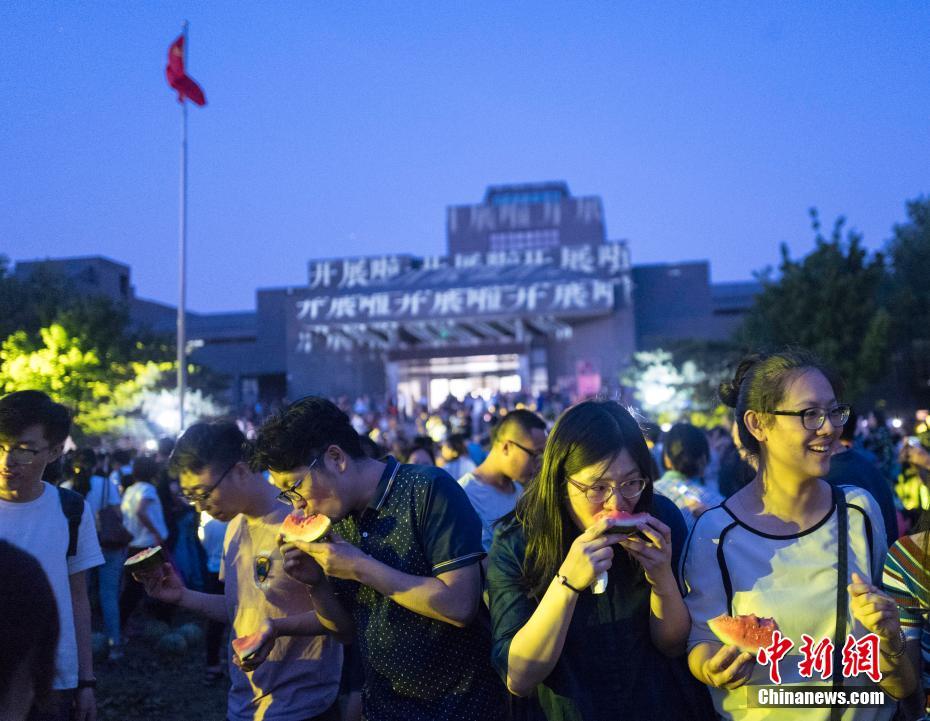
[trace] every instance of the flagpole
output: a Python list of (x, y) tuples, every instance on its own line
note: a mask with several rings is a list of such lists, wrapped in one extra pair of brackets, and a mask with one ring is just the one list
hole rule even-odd
[[(179, 297), (177, 319), (177, 377), (179, 412), (179, 432), (183, 431), (185, 426), (185, 398), (187, 379), (186, 346), (186, 241), (187, 207), (186, 199), (187, 189), (187, 99), (182, 99), (182, 132), (180, 166), (179, 253)], [(188, 48), (188, 22), (184, 20), (182, 32), (184, 39), (183, 51), (186, 59)]]

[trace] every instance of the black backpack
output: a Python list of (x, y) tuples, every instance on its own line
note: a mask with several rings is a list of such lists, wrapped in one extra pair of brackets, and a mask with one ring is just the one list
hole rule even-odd
[(61, 507), (68, 523), (69, 544), (66, 554), (66, 559), (76, 555), (79, 530), (84, 510), (84, 499), (79, 493), (61, 487), (57, 487)]

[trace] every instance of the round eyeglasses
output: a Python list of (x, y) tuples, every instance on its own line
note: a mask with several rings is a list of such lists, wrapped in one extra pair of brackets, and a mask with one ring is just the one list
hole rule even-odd
[(310, 471), (320, 458), (316, 456), (307, 467), (307, 473), (300, 479), (287, 489), (283, 490), (276, 496), (276, 500), (284, 504), (291, 506), (295, 506), (298, 501), (306, 502), (306, 500), (301, 494), (298, 489), (309, 474)]
[(240, 462), (236, 461), (223, 472), (217, 481), (208, 489), (198, 492), (192, 492), (181, 490), (180, 492), (183, 497), (188, 503), (192, 504), (205, 503), (212, 493), (223, 481), (232, 469)]
[(794, 411), (779, 410), (771, 411), (772, 415), (796, 416), (800, 417), (803, 427), (808, 430), (819, 430), (823, 426), (828, 416), (833, 427), (842, 427), (849, 419), (852, 407), (848, 404), (839, 404), (830, 409), (819, 407), (812, 407)]
[(644, 490), (648, 481), (642, 477), (629, 480), (619, 484), (616, 488), (611, 484), (600, 481), (590, 485), (585, 485), (567, 476), (567, 481), (583, 492), (587, 500), (594, 505), (604, 503), (611, 498), (616, 490), (624, 498), (630, 499), (638, 497)]

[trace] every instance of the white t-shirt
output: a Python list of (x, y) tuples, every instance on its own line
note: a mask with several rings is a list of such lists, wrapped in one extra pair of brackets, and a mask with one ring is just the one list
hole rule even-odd
[[(90, 508), (95, 518), (102, 506), (105, 499), (110, 506), (119, 506), (121, 502), (119, 487), (112, 478), (108, 479), (98, 475), (93, 475), (90, 480), (90, 489), (85, 499)], [(73, 490), (73, 482), (69, 480), (62, 483), (62, 487)], [(106, 483), (109, 483), (109, 488), (104, 487)], [(104, 494), (106, 489), (106, 497)]]
[(500, 518), (514, 510), (516, 504), (523, 492), (523, 488), (521, 484), (514, 482), (514, 491), (510, 493), (504, 493), (496, 487), (479, 481), (472, 472), (463, 475), (458, 481), (468, 497), (482, 524), (482, 544), (485, 551), (489, 551), (493, 539), (494, 525)]
[(35, 556), (48, 577), (58, 607), (60, 630), (56, 659), (56, 675), (53, 685), (54, 689), (71, 689), (78, 685), (78, 657), (69, 576), (105, 563), (97, 538), (93, 516), (86, 502), (79, 530), (76, 554), (66, 558), (69, 542), (68, 522), (61, 505), (57, 489), (43, 481), (43, 494), (36, 500), (24, 503), (0, 500), (0, 537)]
[[(836, 508), (818, 524), (803, 533), (787, 536), (764, 535), (737, 521), (724, 504), (707, 510), (695, 523), (682, 556), (682, 580), (688, 593), (684, 599), (693, 620), (687, 650), (704, 641), (719, 642), (706, 622), (722, 614), (773, 617), (783, 635), (795, 644), (779, 664), (783, 688), (798, 685), (830, 687), (831, 682), (821, 680), (819, 673), (809, 680), (801, 676), (798, 667), (803, 633), (818, 641), (826, 636), (832, 640), (835, 632), (838, 566), (838, 529)], [(855, 572), (879, 586), (887, 544), (881, 512), (872, 496), (859, 487), (843, 486), (848, 509), (848, 578)], [(717, 687), (709, 689), (719, 717), (736, 721), (793, 721), (802, 717), (807, 721), (828, 721), (831, 710), (810, 708), (746, 708), (747, 690), (756, 685), (770, 685), (769, 666), (756, 665), (748, 684), (731, 692)], [(846, 709), (842, 717), (846, 721), (882, 721), (894, 715), (894, 704), (879, 708)], [(729, 610), (718, 552), (719, 544), (732, 587), (732, 614)], [(847, 632), (861, 638), (867, 631), (848, 613)], [(863, 681), (849, 679), (847, 686)]]
[(224, 540), (228, 524), (211, 517), (205, 510), (200, 516), (199, 538), (206, 554), (206, 562), (207, 570), (212, 573), (219, 573), (222, 561)]
[[(229, 673), (231, 685), (228, 697), (227, 717), (233, 721), (301, 721), (321, 714), (335, 702), (339, 687), (342, 665), (342, 647), (330, 635), (314, 636), (285, 636), (278, 639), (267, 659), (253, 671), (246, 673), (233, 664), (230, 651)], [(254, 633), (264, 619), (294, 616), (314, 610), (308, 588), (286, 574), (277, 541), (281, 523), (288, 514), (288, 509), (282, 506), (261, 518), (248, 518), (240, 513), (227, 526), (220, 577), (225, 581), (225, 595), (227, 611), (232, 627), (230, 639)]]
[(133, 537), (130, 545), (137, 548), (149, 547), (157, 544), (158, 540), (152, 532), (142, 524), (139, 518), (139, 510), (144, 499), (153, 501), (148, 507), (148, 516), (160, 535), (162, 539), (167, 538), (168, 532), (164, 517), (162, 506), (155, 487), (151, 483), (139, 481), (133, 484), (127, 488), (122, 498), (121, 509), (124, 525)]

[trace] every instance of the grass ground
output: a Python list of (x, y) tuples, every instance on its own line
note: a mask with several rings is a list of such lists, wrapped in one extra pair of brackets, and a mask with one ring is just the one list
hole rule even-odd
[[(202, 640), (196, 643), (181, 657), (167, 657), (156, 651), (156, 640), (139, 636), (130, 639), (125, 648), (125, 656), (118, 661), (96, 662), (98, 715), (99, 721), (224, 721), (228, 680), (225, 676), (210, 686), (204, 684), (204, 649)], [(173, 622), (175, 626), (195, 620), (180, 617)]]

